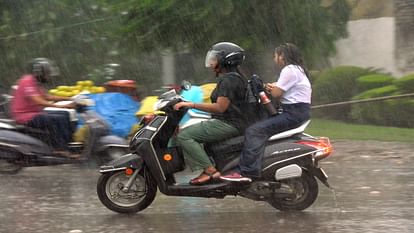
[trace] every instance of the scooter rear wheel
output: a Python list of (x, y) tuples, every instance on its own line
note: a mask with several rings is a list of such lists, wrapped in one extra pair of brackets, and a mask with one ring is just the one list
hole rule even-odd
[(318, 185), (315, 177), (304, 171), (301, 177), (297, 178), (288, 179), (281, 181), (283, 186), (284, 185), (288, 187), (293, 191), (295, 197), (283, 198), (282, 199), (276, 198), (269, 200), (268, 199), (268, 203), (278, 210), (285, 211), (300, 211), (305, 209), (311, 206), (317, 198), (319, 190), (318, 189)]
[(3, 159), (0, 159), (0, 174), (17, 174), (18, 172), (22, 170), (23, 166), (22, 159), (22, 154), (14, 149), (12, 148), (6, 148), (0, 147), (0, 155)]
[(12, 174), (10, 175), (17, 174), (21, 169), (22, 171), (23, 166), (22, 165), (13, 163), (6, 160), (4, 160), (0, 159), (0, 174)]
[(150, 174), (147, 172), (141, 172), (140, 171), (127, 193), (122, 190), (129, 178), (124, 171), (115, 171), (117, 172), (104, 173), (99, 179), (97, 185), (97, 193), (100, 200), (108, 209), (120, 213), (136, 213), (148, 207), (152, 203), (155, 198), (157, 190), (157, 187), (154, 181), (150, 178)]

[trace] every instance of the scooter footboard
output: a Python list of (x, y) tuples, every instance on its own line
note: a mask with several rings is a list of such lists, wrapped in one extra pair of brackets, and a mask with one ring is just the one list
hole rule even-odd
[(131, 168), (135, 170), (140, 170), (142, 167), (144, 161), (143, 161), (142, 157), (136, 154), (131, 153), (122, 156), (119, 158), (112, 161), (108, 164), (100, 167), (100, 173), (104, 173), (116, 171), (121, 170), (123, 170), (127, 168)]

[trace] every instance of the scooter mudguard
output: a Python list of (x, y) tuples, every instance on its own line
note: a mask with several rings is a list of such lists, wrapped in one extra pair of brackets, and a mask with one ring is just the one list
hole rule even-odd
[(136, 154), (131, 153), (129, 154), (123, 155), (123, 156), (110, 162), (109, 164), (101, 166), (100, 169), (100, 173), (104, 173), (122, 170), (124, 170), (128, 168), (131, 168), (135, 170), (140, 170), (142, 167), (143, 161), (142, 157)]
[(327, 180), (328, 180), (328, 177), (322, 168), (313, 167), (309, 167), (308, 170), (308, 171), (320, 180), (323, 184), (329, 188), (330, 188), (330, 186)]

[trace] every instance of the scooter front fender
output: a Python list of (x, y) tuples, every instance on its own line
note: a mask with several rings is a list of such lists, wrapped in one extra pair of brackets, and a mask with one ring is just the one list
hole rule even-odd
[(141, 169), (143, 164), (143, 160), (141, 156), (140, 156), (136, 154), (131, 153), (124, 155), (119, 158), (112, 161), (108, 164), (100, 167), (100, 173), (106, 173), (115, 171), (124, 170), (128, 168), (131, 168), (135, 170), (139, 170)]

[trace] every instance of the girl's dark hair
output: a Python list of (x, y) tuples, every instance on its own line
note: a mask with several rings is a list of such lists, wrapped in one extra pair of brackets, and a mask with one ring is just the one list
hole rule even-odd
[(275, 53), (279, 54), (277, 55), (283, 54), (286, 64), (284, 65), (288, 65), (292, 64), (295, 65), (300, 66), (307, 77), (310, 78), (310, 75), (304, 63), (302, 55), (298, 47), (295, 45), (291, 43), (285, 43), (275, 48)]

